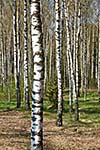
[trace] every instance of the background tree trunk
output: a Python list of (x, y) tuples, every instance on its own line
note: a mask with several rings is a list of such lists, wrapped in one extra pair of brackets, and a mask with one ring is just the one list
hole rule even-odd
[(62, 87), (63, 89), (62, 84), (62, 77), (61, 68), (62, 56), (61, 52), (62, 54), (61, 39), (62, 28), (61, 23), (62, 23), (61, 10), (61, 5), (60, 0), (56, 0), (55, 2), (56, 18), (56, 34), (55, 32), (56, 40), (56, 65), (57, 75), (58, 91), (58, 102), (57, 117), (57, 126), (62, 126), (62, 118), (63, 106), (63, 102)]

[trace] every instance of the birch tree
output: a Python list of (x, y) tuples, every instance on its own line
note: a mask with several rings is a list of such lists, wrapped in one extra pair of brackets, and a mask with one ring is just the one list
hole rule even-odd
[(69, 54), (69, 51), (71, 51), (71, 35), (70, 31), (69, 27), (70, 29), (69, 24), (70, 21), (69, 16), (69, 12), (68, 5), (69, 7), (69, 3), (68, 1), (66, 5), (65, 0), (63, 0), (63, 7), (66, 20), (65, 19), (66, 23), (66, 39), (67, 37), (66, 42), (67, 40), (66, 45), (67, 49), (66, 50), (67, 57), (68, 71), (69, 85), (69, 112), (72, 112), (73, 106), (72, 105), (73, 101), (73, 97), (72, 84), (73, 86), (72, 80), (71, 71), (72, 73), (71, 68), (72, 70), (71, 66)]
[(95, 33), (94, 28), (94, 24), (92, 27), (92, 45), (91, 58), (91, 79), (94, 79), (94, 48), (95, 50), (94, 46), (96, 46), (94, 44), (94, 39), (95, 41), (94, 37), (95, 39), (94, 35), (94, 31)]
[[(69, 20), (69, 16), (68, 7), (69, 3), (68, 2), (65, 6), (65, 13), (66, 23), (67, 37), (67, 53), (66, 51), (67, 55), (68, 66), (69, 76), (69, 83), (71, 84), (71, 79), (72, 79), (73, 87), (73, 94), (74, 98), (75, 112), (75, 121), (79, 120), (79, 115), (78, 104), (77, 89), (76, 90), (75, 75), (73, 65), (72, 55), (71, 51), (71, 47), (70, 42), (71, 44), (70, 39), (70, 35)], [(71, 98), (71, 91), (70, 92), (69, 94), (70, 100)], [(71, 85), (70, 85), (69, 84), (69, 89), (70, 91), (71, 89)], [(70, 101), (70, 106), (72, 102), (73, 101)]]
[(55, 4), (56, 16), (56, 30), (55, 34), (56, 38), (56, 65), (57, 75), (58, 91), (58, 103), (57, 118), (57, 126), (62, 126), (62, 118), (63, 106), (63, 102), (62, 87), (62, 81), (61, 66), (62, 53), (61, 55), (62, 52), (61, 39), (62, 28), (61, 23), (62, 20), (60, 19), (62, 18), (61, 15), (61, 5), (60, 0), (55, 0)]
[(28, 32), (27, 17), (27, 0), (24, 0), (24, 97), (27, 110), (28, 109), (30, 109), (29, 96), (29, 84), (28, 81), (29, 83), (28, 78)]
[(75, 78), (76, 86), (77, 94), (79, 97), (79, 54), (78, 56), (79, 52), (79, 41), (80, 27), (80, 0), (78, 1), (79, 0), (75, 0), (75, 5), (74, 20), (74, 58), (73, 56), (74, 63), (75, 67), (74, 65), (75, 74)]
[(98, 36), (99, 40), (99, 45), (98, 58), (98, 100), (100, 103), (100, 21), (99, 24), (99, 38)]
[(84, 100), (86, 100), (87, 90), (87, 31), (86, 22), (86, 18), (83, 25), (84, 34), (83, 35), (83, 40), (84, 38), (83, 43), (83, 73), (84, 87)]
[(32, 93), (32, 121), (31, 138), (31, 150), (42, 150), (43, 148), (43, 141), (42, 143), (43, 137), (43, 94), (44, 76), (44, 61), (43, 44), (42, 30), (41, 13), (41, 0), (31, 0), (31, 19), (32, 27), (31, 25), (32, 42), (33, 54), (34, 72), (33, 86)]
[(16, 36), (17, 30), (17, 29), (16, 25), (17, 27), (16, 22), (16, 15), (17, 9), (16, 4), (16, 0), (13, 0), (13, 34), (14, 48), (14, 72), (15, 82), (15, 86), (17, 82), (17, 34)]
[(0, 25), (1, 29), (0, 44), (1, 58), (1, 78), (2, 82), (1, 80), (2, 87), (2, 91), (3, 90), (4, 84), (4, 56), (3, 43), (3, 11), (2, 4), (2, 0), (0, 2), (0, 17), (1, 21)]
[(0, 21), (1, 19), (0, 26), (0, 85), (2, 82), (2, 0), (0, 2)]
[(19, 3), (17, 3), (16, 2), (15, 7), (18, 7), (14, 10), (16, 10), (15, 14), (16, 12), (15, 21), (15, 30), (16, 34), (15, 32), (16, 38), (15, 36), (16, 42), (14, 43), (18, 44), (16, 46), (16, 53), (15, 51), (16, 55), (16, 60), (15, 58), (16, 62), (16, 72), (15, 70), (16, 74), (16, 80), (15, 78), (16, 82), (16, 87), (17, 101), (17, 108), (19, 108), (21, 104), (20, 89), (20, 5), (20, 1), (18, 1)]
[(19, 82), (18, 67), (18, 54), (17, 56), (18, 53), (19, 43), (18, 39), (19, 41), (18, 32), (18, 15), (17, 4), (16, 0), (14, 0), (13, 3), (13, 35), (14, 49), (14, 73), (15, 83), (16, 93), (17, 107), (18, 109), (20, 106), (20, 92), (19, 94), (20, 90), (19, 91), (20, 87), (19, 89), (20, 85), (19, 87)]

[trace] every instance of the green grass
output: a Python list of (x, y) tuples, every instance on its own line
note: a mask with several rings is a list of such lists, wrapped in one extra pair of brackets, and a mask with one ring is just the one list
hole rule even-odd
[(19, 111), (25, 111), (26, 110), (25, 107), (25, 102), (23, 100), (23, 92), (24, 94), (23, 89), (23, 85), (21, 82), (21, 88), (20, 86), (21, 91), (20, 95), (21, 93), (21, 108), (17, 109), (16, 106), (17, 105), (16, 98), (16, 92), (14, 80), (12, 79), (10, 86), (10, 102), (8, 99), (8, 86), (6, 85), (3, 89), (1, 85), (0, 86), (0, 111), (6, 111), (16, 109)]
[(0, 100), (0, 111), (6, 111), (4, 110), (14, 109), (14, 104), (15, 106), (14, 102), (9, 102), (4, 100)]
[(21, 108), (18, 108), (17, 110), (16, 105), (16, 100), (6, 101), (8, 100), (0, 100), (0, 111), (6, 111), (15, 110), (13, 109), (20, 111), (25, 111), (26, 109), (24, 107), (24, 102), (22, 100), (21, 104)]
[[(64, 122), (68, 123), (70, 125), (80, 125), (91, 126), (95, 126), (100, 127), (100, 103), (98, 103), (98, 95), (96, 91), (89, 91), (87, 94), (87, 100), (84, 100), (84, 98), (81, 94), (81, 97), (79, 99), (79, 106), (80, 116), (80, 120), (77, 122), (74, 121), (74, 111), (71, 113), (69, 113), (69, 109), (68, 94), (68, 90), (65, 98), (65, 92), (64, 95), (65, 99), (64, 100), (64, 109), (63, 118)], [(16, 102), (15, 97), (14, 88), (11, 93), (11, 98), (13, 98), (13, 100), (9, 101), (7, 99), (7, 95), (4, 90), (4, 92), (3, 93), (1, 87), (0, 90), (0, 111), (16, 110)], [(51, 103), (48, 99), (44, 99), (44, 108), (43, 106), (44, 112), (44, 119), (56, 120), (56, 116), (57, 110), (54, 108), (50, 108)], [(19, 111), (26, 111), (24, 106), (24, 102), (22, 100), (21, 104), (21, 108), (19, 109), (17, 109)], [(29, 114), (26, 118), (28, 117), (29, 119), (30, 115), (30, 111)]]
[[(87, 100), (84, 100), (84, 98), (81, 94), (81, 97), (79, 99), (79, 112), (80, 120), (77, 122), (74, 121), (74, 111), (71, 113), (69, 113), (69, 109), (68, 94), (64, 100), (64, 109), (63, 118), (64, 122), (65, 122), (72, 126), (74, 125), (81, 126), (89, 126), (94, 127), (92, 126), (100, 127), (100, 103), (98, 103), (98, 93), (95, 91), (89, 91), (87, 94)], [(47, 100), (45, 100), (44, 103), (44, 118), (55, 119), (56, 119), (56, 110), (54, 109), (49, 109), (51, 110), (48, 109), (50, 104), (51, 103)]]

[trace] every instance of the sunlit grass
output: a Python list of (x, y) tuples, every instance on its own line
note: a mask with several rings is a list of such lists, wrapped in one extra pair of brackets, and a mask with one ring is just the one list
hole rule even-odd
[[(66, 90), (67, 92), (65, 93), (64, 94), (64, 105), (63, 118), (63, 122), (64, 122), (72, 126), (74, 125), (83, 126), (93, 126), (100, 127), (100, 103), (98, 101), (98, 93), (95, 91), (89, 91), (87, 94), (87, 98), (85, 101), (84, 98), (82, 95), (79, 98), (79, 114), (80, 120), (77, 122), (74, 121), (74, 111), (70, 113), (69, 112), (69, 105), (68, 96), (68, 91)], [(13, 88), (12, 90), (11, 97), (14, 99), (10, 101), (7, 100), (7, 91), (5, 95), (5, 91), (2, 91), (1, 86), (0, 88), (0, 111), (7, 111), (16, 109), (16, 96)], [(51, 102), (47, 99), (44, 99), (43, 106), (43, 112), (44, 120), (47, 119), (51, 120), (55, 120), (56, 121), (57, 114), (57, 110), (55, 108), (49, 107), (51, 106)], [(26, 111), (25, 108), (25, 104), (23, 100), (21, 100), (21, 108), (16, 110), (20, 111)], [(31, 110), (28, 115), (28, 112), (26, 118), (30, 118), (31, 114)], [(74, 103), (73, 101), (73, 105), (74, 107)]]
[[(81, 95), (79, 98), (79, 114), (80, 120), (76, 122), (74, 120), (74, 111), (71, 113), (69, 113), (69, 106), (68, 95), (68, 91), (67, 94), (64, 100), (64, 104), (63, 121), (65, 122), (69, 125), (74, 126), (72, 125), (83, 126), (96, 127), (100, 127), (100, 118), (99, 120), (100, 116), (100, 103), (98, 101), (98, 93), (95, 91), (90, 91), (88, 92), (87, 93), (87, 98), (88, 99), (84, 100), (84, 96)], [(56, 119), (56, 111), (54, 109), (50, 109), (50, 110), (46, 108), (49, 108), (50, 103), (47, 99), (45, 102), (44, 100), (44, 118), (55, 119)], [(74, 107), (74, 103), (73, 101), (73, 105)]]

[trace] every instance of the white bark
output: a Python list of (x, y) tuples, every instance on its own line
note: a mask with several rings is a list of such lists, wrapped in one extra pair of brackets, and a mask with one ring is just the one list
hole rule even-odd
[(28, 28), (27, 25), (28, 27), (27, 22), (27, 0), (24, 0), (24, 98), (27, 110), (28, 109), (30, 109), (29, 98), (29, 90), (28, 75), (28, 30), (27, 32)]
[(73, 58), (75, 67), (74, 65), (75, 74), (76, 84), (77, 95), (79, 95), (79, 82), (78, 84), (79, 80), (79, 65), (78, 67), (79, 61), (78, 63), (79, 59), (78, 61), (79, 57), (78, 59), (79, 55), (78, 57), (79, 47), (78, 45), (79, 41), (80, 26), (80, 1), (76, 0), (75, 1), (75, 9), (74, 24), (74, 57)]
[(0, 21), (1, 19), (0, 26), (0, 85), (2, 82), (2, 0), (0, 2)]
[(99, 23), (99, 45), (98, 58), (98, 100), (100, 103), (100, 21)]
[(5, 85), (5, 70), (4, 66), (5, 68), (4, 63), (4, 32), (3, 21), (3, 17), (4, 13), (3, 15), (2, 4), (2, 0), (1, 3), (1, 13), (0, 11), (1, 15), (0, 13), (1, 17), (1, 37), (0, 41), (1, 47), (1, 72), (2, 86), (2, 91)]
[[(19, 5), (17, 9), (17, 17), (16, 17), (17, 19), (16, 19), (16, 26), (17, 26), (17, 70), (19, 75), (20, 75), (20, 4)], [(19, 2), (20, 3), (20, 2)]]
[(87, 88), (87, 30), (86, 25), (85, 23), (83, 29), (84, 27), (84, 41), (83, 54), (83, 74), (84, 78), (83, 76), (84, 84), (84, 100), (86, 100)]
[(15, 87), (17, 83), (17, 42), (16, 29), (16, 0), (14, 0), (13, 3), (13, 35), (14, 49), (14, 71), (15, 83)]
[(71, 51), (70, 40), (70, 33), (69, 26), (69, 22), (68, 17), (69, 19), (68, 10), (68, 3), (67, 6), (65, 9), (66, 24), (67, 34), (67, 56), (69, 63), (70, 67), (69, 65), (69, 70), (71, 67), (71, 76), (73, 84), (73, 92), (75, 107), (75, 120), (79, 120), (78, 105), (78, 100), (76, 88), (75, 79), (74, 71), (72, 57)]
[[(90, 51), (91, 37), (91, 25), (88, 29), (88, 33), (87, 37), (88, 35), (87, 46), (87, 80), (88, 78), (87, 86), (89, 89), (89, 85), (90, 75), (90, 65), (91, 67), (90, 63), (91, 55)], [(97, 59), (97, 61), (98, 61), (98, 60)]]
[(65, 5), (65, 0), (64, 2), (65, 15), (66, 19), (66, 32), (67, 36), (66, 34), (67, 38), (66, 36), (67, 40), (67, 52), (66, 50), (67, 58), (68, 70), (69, 84), (69, 110), (71, 113), (72, 109), (73, 105), (72, 107), (73, 98), (71, 97), (73, 97), (72, 84), (72, 80), (71, 73), (72, 75), (71, 71), (72, 72), (71, 68), (72, 70), (70, 62), (69, 50), (71, 53), (71, 33), (69, 31), (69, 19), (70, 21), (69, 17), (68, 8), (68, 3), (66, 7)]
[[(5, 81), (4, 68), (4, 50), (2, 46), (2, 89), (4, 86)], [(2, 40), (3, 40), (3, 39), (2, 38)], [(2, 44), (3, 44), (3, 43), (2, 42)]]
[(94, 76), (94, 26), (93, 24), (92, 33), (92, 46), (91, 59), (91, 77), (93, 80)]
[(49, 46), (48, 41), (48, 33), (47, 31), (46, 38), (45, 51), (45, 65), (44, 63), (45, 67), (44, 80), (44, 88), (46, 91), (46, 87), (47, 77), (47, 58)]
[(62, 22), (61, 18), (62, 20), (61, 11), (61, 7), (60, 0), (55, 0), (55, 4), (56, 16), (56, 30), (55, 34), (56, 38), (56, 66), (57, 74), (58, 90), (58, 103), (57, 118), (57, 126), (62, 126), (62, 110), (63, 112), (62, 108), (63, 110), (62, 105), (63, 105), (62, 102), (63, 104), (62, 89), (62, 81), (61, 66), (61, 61), (62, 57), (61, 55), (62, 51), (61, 42), (61, 35), (62, 31), (61, 20)]
[(31, 3), (31, 17), (32, 27), (31, 25), (32, 42), (33, 53), (34, 73), (33, 85), (32, 94), (32, 121), (31, 138), (31, 150), (43, 150), (43, 145), (42, 141), (43, 137), (43, 103), (43, 94), (44, 76), (44, 61), (43, 48), (42, 39), (43, 41), (42, 32), (42, 26), (40, 12), (41, 12), (40, 5), (41, 0), (32, 0)]
[[(83, 32), (83, 26), (81, 26), (80, 39), (81, 37), (81, 92), (83, 95), (83, 90), (84, 86), (83, 88), (84, 84), (83, 73), (84, 73), (83, 70), (83, 54), (84, 56), (83, 49), (83, 34), (84, 30)], [(81, 22), (83, 25), (83, 17), (81, 17)]]
[(52, 35), (50, 38), (50, 57), (49, 70), (49, 79), (51, 79), (52, 75)]
[(20, 103), (21, 105), (20, 100), (20, 88), (19, 73), (19, 64), (20, 56), (19, 58), (20, 49), (20, 45), (19, 41), (20, 43), (19, 36), (19, 10), (16, 8), (18, 8), (17, 5), (17, 1), (15, 0), (13, 2), (13, 35), (14, 49), (14, 74), (15, 80), (16, 94), (17, 108), (20, 108)]
[(8, 76), (7, 80), (8, 88), (8, 101), (10, 101), (11, 94), (10, 96), (11, 92), (10, 94), (10, 78), (11, 74), (10, 61), (10, 46), (11, 36), (11, 32), (10, 34), (10, 39), (8, 43), (7, 57), (7, 61), (8, 61), (7, 65), (7, 69), (8, 73), (7, 71)]

